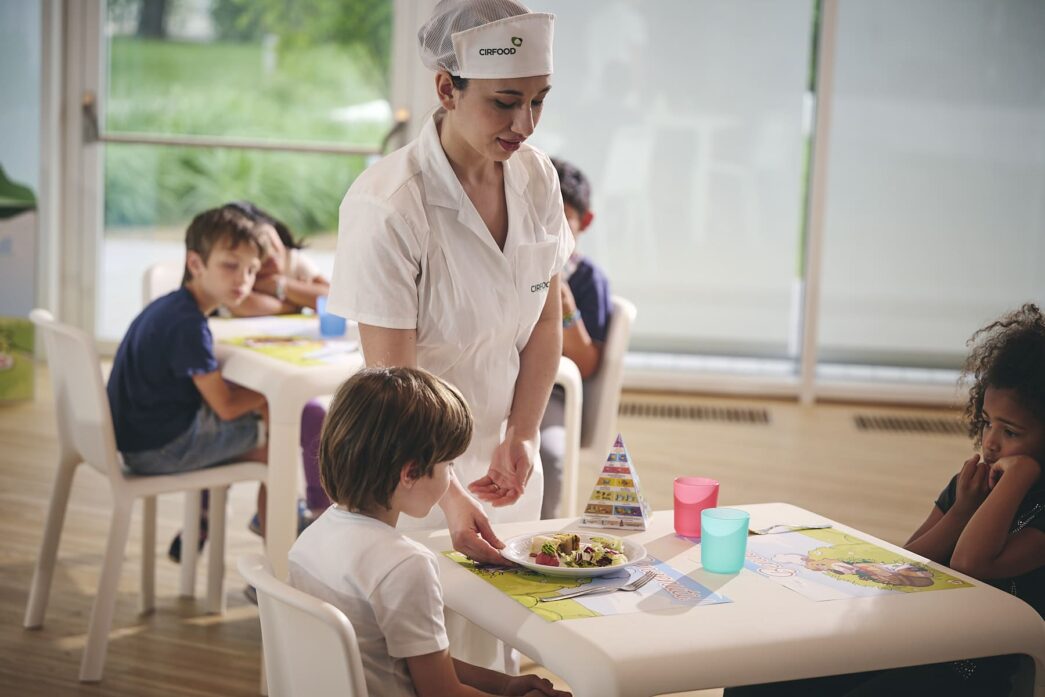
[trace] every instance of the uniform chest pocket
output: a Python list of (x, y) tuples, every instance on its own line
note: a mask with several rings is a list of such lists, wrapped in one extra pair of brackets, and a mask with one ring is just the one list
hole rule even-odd
[(533, 244), (521, 245), (515, 252), (515, 276), (520, 305), (519, 325), (521, 339), (527, 339), (544, 306), (552, 278), (561, 270), (554, 267), (559, 241), (551, 240)]

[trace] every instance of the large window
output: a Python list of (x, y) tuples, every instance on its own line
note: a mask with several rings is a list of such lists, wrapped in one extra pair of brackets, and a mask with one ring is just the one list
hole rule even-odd
[(637, 350), (788, 358), (794, 355), (798, 328), (802, 217), (807, 137), (804, 117), (809, 79), (814, 4), (810, 2), (676, 0), (656, 2), (565, 0), (543, 4), (557, 15), (554, 88), (534, 140), (549, 153), (575, 162), (592, 180), (595, 221), (579, 246), (608, 270), (614, 290), (640, 307), (631, 344)]
[[(639, 306), (627, 369), (647, 387), (719, 389), (841, 397), (898, 396), (869, 383), (914, 381), (921, 398), (947, 399), (969, 335), (987, 320), (1026, 301), (1045, 303), (1045, 7), (1039, 0), (949, 0), (854, 2), (831, 0), (546, 0), (537, 8), (557, 14), (554, 87), (533, 140), (539, 148), (577, 164), (592, 181), (595, 222), (579, 246), (608, 271), (614, 290)], [(430, 75), (420, 67), (413, 37), (436, 0), (108, 0), (103, 44), (108, 79), (99, 101), (104, 162), (104, 236), (97, 267), (76, 278), (82, 288), (96, 288), (95, 323), (100, 339), (117, 340), (138, 309), (140, 276), (149, 263), (181, 255), (182, 234), (193, 213), (231, 199), (253, 199), (308, 237), (311, 255), (329, 272), (339, 199), (393, 126), (390, 85), (395, 63), (396, 103), (414, 111), (409, 129), (415, 133), (433, 96)]]
[(830, 135), (819, 352), (823, 362), (956, 368), (964, 355), (964, 342), (982, 324), (1025, 301), (1045, 302), (1045, 4), (1037, 0), (968, 0), (957, 4), (948, 0), (839, 2), (832, 130)]
[[(107, 7), (108, 80), (101, 127), (107, 135), (132, 142), (106, 142), (104, 164), (104, 242), (97, 284), (97, 332), (101, 339), (117, 340), (141, 306), (136, 292), (145, 268), (158, 260), (181, 257), (184, 228), (195, 213), (230, 200), (249, 199), (286, 221), (297, 235), (308, 237), (311, 254), (329, 273), (339, 200), (366, 163), (365, 156), (294, 152), (297, 145), (378, 147), (393, 121), (388, 99), (393, 0), (110, 0)], [(181, 139), (234, 142), (240, 147), (194, 147)]]

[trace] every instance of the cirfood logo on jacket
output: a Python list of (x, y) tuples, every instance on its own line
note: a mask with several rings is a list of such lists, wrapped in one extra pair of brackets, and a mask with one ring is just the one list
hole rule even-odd
[(522, 38), (513, 36), (511, 39), (512, 47), (500, 48), (482, 48), (478, 51), (480, 56), (500, 55), (514, 55), (516, 52), (516, 48), (521, 46), (523, 42)]
[(531, 293), (536, 293), (549, 288), (550, 281), (544, 281), (539, 283), (538, 283), (531, 286)]

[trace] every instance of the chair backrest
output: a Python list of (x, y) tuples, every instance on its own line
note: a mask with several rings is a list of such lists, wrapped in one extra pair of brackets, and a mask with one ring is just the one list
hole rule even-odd
[(620, 401), (624, 359), (629, 344), (632, 325), (637, 313), (636, 307), (630, 301), (614, 295), (611, 300), (613, 309), (600, 365), (595, 375), (585, 382), (582, 412), (581, 447), (587, 449), (592, 448), (601, 451), (602, 456), (609, 452), (616, 436), (614, 432)]
[(154, 264), (147, 268), (143, 276), (142, 297), (143, 307), (161, 296), (178, 289), (181, 285), (184, 273), (185, 265), (184, 260), (169, 260)]
[(264, 555), (253, 554), (240, 558), (238, 565), (240, 573), (257, 591), (269, 693), (271, 697), (310, 696), (366, 697), (367, 691), (356, 634), (346, 616), (336, 607), (300, 591), (277, 579)]
[(122, 463), (117, 451), (109, 403), (103, 383), (100, 362), (92, 339), (79, 329), (57, 322), (50, 313), (42, 309), (34, 309), (29, 317), (42, 334), (46, 348), (54, 397), (58, 433), (63, 461), (75, 457), (91, 466), (115, 482), (122, 478)]

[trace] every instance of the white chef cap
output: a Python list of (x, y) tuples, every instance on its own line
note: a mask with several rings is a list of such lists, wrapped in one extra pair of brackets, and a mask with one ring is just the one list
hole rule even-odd
[(428, 68), (436, 71), (445, 70), (452, 75), (464, 78), (513, 78), (552, 74), (552, 44), (554, 14), (534, 13), (516, 0), (441, 0), (429, 20), (418, 32), (421, 60)]

